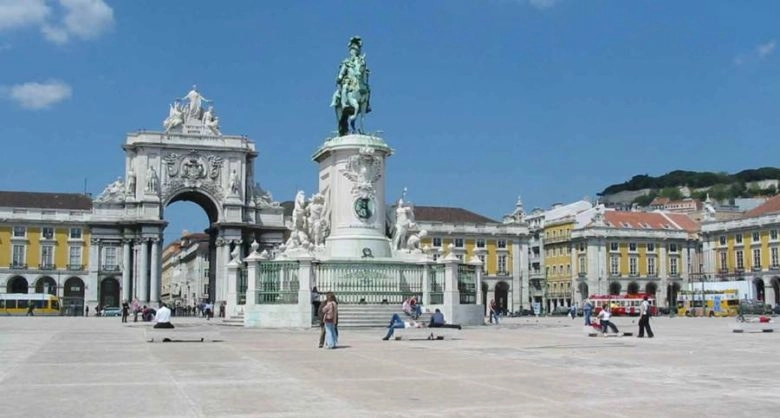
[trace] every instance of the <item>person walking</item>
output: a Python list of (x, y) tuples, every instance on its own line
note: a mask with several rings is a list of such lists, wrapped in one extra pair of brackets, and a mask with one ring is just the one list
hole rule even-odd
[(645, 331), (646, 329), (648, 338), (653, 338), (654, 336), (651, 328), (649, 323), (650, 317), (650, 304), (647, 296), (644, 296), (643, 301), (640, 307), (640, 312), (639, 327), (638, 338), (644, 338)]
[(88, 317), (89, 315), (89, 307), (87, 304), (85, 307), (85, 315), (83, 316)]
[[(321, 303), (320, 298), (320, 294), (316, 286), (314, 286), (311, 291), (311, 297), (312, 311), (314, 316), (319, 320), (321, 325), (322, 325), (320, 313), (320, 309)], [(322, 343), (319, 345), (322, 346)]]
[(29, 301), (28, 310), (27, 308), (26, 316), (34, 316), (35, 301)]
[(587, 326), (591, 326), (591, 319), (592, 311), (593, 307), (589, 300), (586, 299), (584, 303), (583, 310), (583, 314), (585, 321), (585, 325)]
[(493, 319), (495, 319), (495, 324), (499, 325), (499, 309), (494, 299), (491, 299), (489, 306), (489, 322), (493, 324)]
[(330, 349), (334, 349), (338, 342), (338, 336), (336, 328), (338, 313), (338, 309), (334, 294), (332, 292), (328, 292), (326, 299), (325, 305), (323, 308), (323, 320), (325, 325), (326, 337), (325, 346)]

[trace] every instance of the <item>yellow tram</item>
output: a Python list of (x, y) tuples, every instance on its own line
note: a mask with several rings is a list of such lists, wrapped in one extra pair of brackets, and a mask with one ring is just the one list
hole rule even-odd
[(27, 294), (15, 293), (0, 294), (0, 316), (23, 316), (27, 314), (30, 305), (34, 305), (33, 315), (60, 315), (60, 302), (58, 297), (53, 295), (42, 293), (31, 293)]

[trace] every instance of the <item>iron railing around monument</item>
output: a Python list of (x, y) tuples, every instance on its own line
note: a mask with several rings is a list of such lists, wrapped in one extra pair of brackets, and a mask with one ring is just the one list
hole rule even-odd
[(299, 271), (299, 263), (296, 261), (269, 261), (259, 263), (255, 290), (255, 304), (298, 304), (299, 281), (298, 277)]
[(431, 305), (439, 305), (443, 304), (444, 300), (443, 296), (445, 287), (445, 269), (443, 264), (433, 264), (428, 267), (429, 280), (430, 302)]
[(458, 264), (458, 288), (461, 304), (476, 304), (476, 266), (464, 264)]
[(364, 263), (330, 261), (326, 263), (319, 263), (314, 265), (313, 271), (315, 282), (319, 292), (334, 292), (339, 303), (352, 304), (393, 304), (400, 305), (407, 297), (416, 296), (419, 301), (423, 291), (422, 284), (426, 266), (401, 263), (363, 262)]

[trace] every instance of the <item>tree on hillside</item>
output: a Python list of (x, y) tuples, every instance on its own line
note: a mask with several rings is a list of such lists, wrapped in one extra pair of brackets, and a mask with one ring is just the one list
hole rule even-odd
[(659, 192), (659, 196), (662, 197), (667, 198), (671, 200), (682, 200), (683, 196), (679, 188), (675, 187), (666, 187)]

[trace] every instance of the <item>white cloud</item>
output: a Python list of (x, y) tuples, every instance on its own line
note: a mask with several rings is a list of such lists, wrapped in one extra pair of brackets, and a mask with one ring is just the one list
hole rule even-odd
[(49, 15), (51, 11), (45, 0), (0, 0), (0, 31), (20, 28), (33, 25), (39, 25), (43, 23)]
[(69, 85), (63, 82), (54, 80), (51, 80), (44, 83), (30, 82), (11, 86), (7, 88), (7, 95), (24, 109), (35, 110), (44, 109), (71, 97), (72, 89)]
[[(114, 23), (113, 9), (102, 0), (47, 0), (23, 0), (0, 0), (0, 30), (20, 29), (27, 27), (38, 27), (45, 38), (50, 41), (59, 44), (63, 44), (74, 38), (83, 39), (93, 39), (112, 28)], [(57, 8), (52, 8), (49, 4), (58, 4)]]
[(777, 42), (773, 39), (769, 41), (756, 47), (756, 52), (759, 58), (765, 57), (773, 53)]
[(558, 3), (558, 0), (528, 0), (528, 3), (533, 7), (540, 10), (552, 8), (554, 6)]
[(83, 39), (93, 39), (111, 28), (114, 22), (113, 11), (103, 0), (59, 0), (60, 5), (64, 10), (65, 15), (61, 22), (57, 24), (46, 24), (41, 27), (42, 32), (47, 39), (58, 44), (66, 43), (72, 37), (77, 37)]

